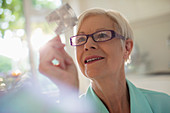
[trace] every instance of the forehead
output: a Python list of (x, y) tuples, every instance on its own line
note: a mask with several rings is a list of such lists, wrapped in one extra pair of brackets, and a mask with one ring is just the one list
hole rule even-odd
[(91, 15), (89, 16), (84, 18), (84, 20), (83, 20), (79, 29), (78, 33), (82, 32), (87, 33), (91, 33), (97, 31), (101, 29), (102, 30), (104, 29), (115, 30), (115, 23), (111, 18), (106, 15)]

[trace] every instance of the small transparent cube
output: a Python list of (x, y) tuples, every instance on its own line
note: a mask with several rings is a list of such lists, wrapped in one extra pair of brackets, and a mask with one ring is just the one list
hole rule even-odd
[(62, 7), (56, 9), (50, 13), (50, 14), (46, 16), (46, 19), (50, 27), (55, 33), (59, 35), (60, 34), (64, 33), (65, 32), (69, 29), (73, 28), (77, 23), (78, 20), (75, 13), (71, 7), (68, 3), (65, 4), (61, 6)]

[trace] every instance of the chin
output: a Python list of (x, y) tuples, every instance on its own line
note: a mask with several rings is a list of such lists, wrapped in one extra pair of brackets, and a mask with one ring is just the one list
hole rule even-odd
[(90, 71), (86, 71), (84, 75), (88, 78), (90, 79), (94, 79), (100, 77), (101, 75), (100, 71), (98, 70), (94, 70)]

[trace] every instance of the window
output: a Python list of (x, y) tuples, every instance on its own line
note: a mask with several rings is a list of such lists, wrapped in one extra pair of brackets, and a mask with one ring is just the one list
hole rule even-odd
[(45, 78), (40, 75), (37, 71), (38, 70), (36, 65), (38, 64), (37, 55), (39, 47), (42, 45), (55, 35), (49, 28), (49, 27), (44, 19), (46, 15), (56, 8), (62, 5), (62, 1), (60, 0), (6, 0), (0, 0), (0, 35), (0, 92), (4, 92), (9, 90), (15, 88), (18, 81), (19, 80), (23, 79), (24, 76), (30, 77), (34, 77), (32, 74), (32, 72), (36, 71), (37, 76), (36, 76), (45, 87), (41, 88), (45, 93), (49, 93), (50, 91), (47, 92), (47, 89), (52, 90), (57, 87), (52, 84), (51, 84), (49, 80), (44, 80)]

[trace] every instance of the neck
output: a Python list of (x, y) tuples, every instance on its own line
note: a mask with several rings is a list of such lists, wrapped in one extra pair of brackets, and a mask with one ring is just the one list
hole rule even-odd
[(96, 94), (102, 101), (105, 105), (109, 111), (111, 113), (129, 113), (130, 111), (129, 96), (128, 89), (126, 83), (125, 75), (119, 75), (117, 76), (108, 76), (104, 78), (96, 80), (92, 80), (92, 87)]

